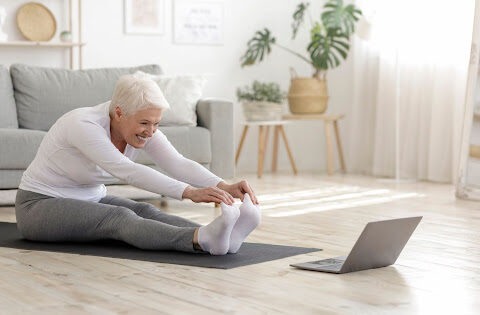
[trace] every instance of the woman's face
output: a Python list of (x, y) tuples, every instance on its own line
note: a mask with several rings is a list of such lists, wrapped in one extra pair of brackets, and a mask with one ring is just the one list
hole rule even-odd
[(115, 115), (115, 118), (117, 122), (118, 130), (116, 130), (128, 144), (138, 149), (143, 147), (147, 139), (153, 136), (157, 129), (162, 116), (163, 109), (154, 108), (148, 109), (140, 110), (133, 114), (126, 116), (121, 113), (121, 109), (117, 107)]

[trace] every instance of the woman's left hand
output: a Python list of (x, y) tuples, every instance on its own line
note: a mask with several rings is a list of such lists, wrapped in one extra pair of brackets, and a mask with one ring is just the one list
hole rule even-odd
[(235, 198), (240, 198), (243, 202), (244, 194), (248, 193), (253, 203), (258, 205), (259, 204), (255, 194), (250, 186), (246, 180), (242, 180), (242, 181), (232, 184), (227, 184), (226, 182), (222, 181), (218, 184), (217, 183), (217, 187), (227, 192), (232, 196)]

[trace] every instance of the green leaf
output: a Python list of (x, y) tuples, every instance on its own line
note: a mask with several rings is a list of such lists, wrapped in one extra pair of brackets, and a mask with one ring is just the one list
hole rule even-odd
[(281, 90), (279, 84), (274, 82), (267, 83), (263, 83), (255, 80), (251, 86), (246, 86), (243, 88), (237, 88), (237, 97), (239, 101), (265, 101), (277, 103), (281, 103), (286, 97), (286, 93)]
[(312, 62), (315, 68), (318, 69), (326, 70), (334, 68), (340, 65), (339, 55), (344, 59), (348, 58), (347, 57), (347, 52), (349, 48), (348, 39), (345, 34), (339, 34), (339, 36), (332, 36), (338, 33), (332, 31), (330, 37), (329, 35), (325, 36), (319, 33), (315, 33), (310, 44), (308, 45), (307, 50), (309, 51)]
[(321, 15), (321, 19), (326, 28), (337, 28), (349, 38), (354, 32), (355, 22), (359, 20), (359, 16), (362, 15), (362, 11), (358, 9), (352, 4), (346, 5), (344, 8), (343, 4), (343, 0), (329, 0), (324, 6), (325, 11)]
[(310, 35), (311, 39), (313, 38), (315, 34), (323, 34), (325, 31), (324, 27), (319, 23), (317, 22), (315, 22), (315, 24), (310, 31)]
[(293, 21), (291, 25), (293, 34), (292, 35), (292, 39), (295, 39), (297, 33), (299, 28), (303, 22), (304, 20), (305, 13), (308, 8), (310, 4), (311, 3), (299, 3), (293, 15)]
[(254, 37), (248, 41), (247, 45), (248, 47), (246, 52), (241, 58), (242, 63), (242, 67), (245, 66), (252, 65), (256, 62), (262, 62), (266, 54), (268, 55), (271, 51), (271, 44), (274, 44), (276, 40), (274, 36), (273, 38), (269, 29), (266, 28), (262, 31), (257, 31)]

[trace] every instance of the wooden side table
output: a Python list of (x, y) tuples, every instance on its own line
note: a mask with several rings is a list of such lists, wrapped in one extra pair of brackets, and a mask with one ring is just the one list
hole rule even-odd
[(346, 169), (341, 146), (341, 142), (338, 127), (338, 120), (342, 119), (346, 115), (342, 114), (331, 115), (315, 114), (307, 114), (301, 115), (295, 114), (297, 115), (285, 115), (281, 118), (287, 121), (298, 120), (321, 120), (325, 121), (325, 132), (327, 152), (327, 169), (328, 175), (333, 175), (334, 171), (333, 151), (332, 126), (335, 132), (337, 147), (339, 155), (341, 167), (344, 173)]
[(249, 126), (258, 126), (259, 130), (258, 143), (258, 151), (257, 174), (258, 178), (261, 178), (263, 170), (263, 166), (270, 126), (274, 126), (274, 142), (273, 147), (272, 168), (272, 172), (276, 172), (277, 168), (278, 152), (278, 143), (279, 133), (281, 133), (289, 158), (294, 173), (296, 176), (297, 171), (290, 148), (289, 147), (283, 126), (290, 122), (282, 120), (283, 121), (252, 121), (243, 123), (244, 127), (235, 158), (235, 166), (237, 164)]

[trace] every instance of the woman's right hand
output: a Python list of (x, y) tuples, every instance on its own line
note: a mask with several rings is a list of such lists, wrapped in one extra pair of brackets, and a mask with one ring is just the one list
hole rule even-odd
[(213, 202), (220, 203), (222, 202), (228, 205), (233, 205), (234, 199), (229, 193), (219, 188), (214, 186), (205, 188), (195, 188), (191, 186), (187, 186), (182, 195), (182, 199), (183, 198), (189, 199), (196, 203), (203, 202)]

